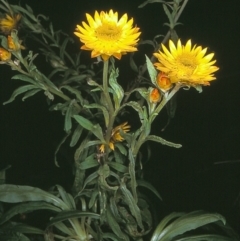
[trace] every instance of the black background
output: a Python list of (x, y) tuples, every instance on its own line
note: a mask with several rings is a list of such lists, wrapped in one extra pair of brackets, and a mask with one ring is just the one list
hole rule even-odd
[[(177, 108), (176, 115), (167, 129), (163, 133), (161, 131), (167, 119), (164, 111), (157, 117), (153, 126), (153, 133), (161, 136), (166, 139), (183, 145), (182, 149), (176, 149), (151, 143), (152, 149), (152, 156), (150, 161), (145, 164), (145, 178), (151, 182), (159, 191), (163, 198), (163, 203), (157, 203), (160, 215), (163, 216), (173, 211), (189, 211), (202, 209), (223, 214), (234, 228), (240, 232), (240, 202), (238, 198), (240, 191), (240, 52), (239, 44), (240, 32), (239, 0), (190, 0), (179, 21), (184, 24), (177, 27), (177, 32), (183, 43), (189, 39), (215, 53), (215, 58), (220, 69), (217, 73), (217, 80), (212, 82), (210, 87), (205, 87), (200, 95), (194, 88), (187, 91), (181, 90), (177, 96)], [(1, 169), (10, 163), (12, 167), (7, 173), (7, 183), (37, 186), (46, 188), (57, 183), (67, 188), (71, 188), (70, 167), (69, 162), (72, 158), (72, 153), (63, 149), (61, 153), (62, 164), (60, 168), (56, 168), (53, 161), (54, 151), (64, 134), (63, 129), (64, 118), (59, 113), (49, 112), (45, 96), (41, 93), (23, 102), (18, 98), (15, 102), (1, 107), (1, 141), (0, 158)], [(134, 22), (141, 28), (141, 39), (151, 39), (158, 34), (165, 35), (168, 29), (162, 25), (167, 19), (160, 4), (150, 4), (143, 8), (137, 8), (143, 1), (135, 1), (123, 0), (119, 1), (95, 0), (88, 1), (64, 0), (44, 0), (38, 1), (22, 0), (21, 4), (29, 4), (37, 14), (41, 13), (50, 17), (56, 29), (61, 29), (76, 39), (75, 51), (79, 50), (80, 42), (72, 35), (76, 25), (85, 19), (85, 12), (92, 14), (96, 11), (112, 9), (119, 12), (120, 17), (124, 12), (134, 18)], [(10, 79), (13, 74), (6, 66), (0, 66), (0, 80), (1, 102), (6, 101), (16, 87), (16, 81)], [(128, 73), (120, 70), (124, 80), (128, 81)], [(38, 69), (44, 69), (44, 64), (40, 64)], [(127, 56), (123, 56), (123, 60), (127, 61)], [(17, 3), (17, 1), (10, 1), (10, 3)], [(215, 162), (227, 162), (219, 164)], [(89, 51), (86, 56), (90, 55)]]

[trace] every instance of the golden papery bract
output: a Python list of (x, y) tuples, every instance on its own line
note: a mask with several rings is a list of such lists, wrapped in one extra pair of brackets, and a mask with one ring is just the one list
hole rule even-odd
[(159, 60), (154, 64), (156, 68), (166, 74), (172, 83), (182, 82), (188, 85), (209, 85), (209, 81), (215, 80), (216, 79), (213, 73), (220, 69), (214, 65), (216, 61), (215, 60), (211, 61), (215, 54), (211, 53), (206, 56), (207, 48), (202, 49), (202, 47), (194, 45), (192, 48), (191, 39), (187, 41), (186, 45), (182, 45), (181, 41), (179, 39), (176, 46), (173, 41), (169, 40), (169, 50), (162, 44), (162, 51), (159, 51), (159, 53), (154, 53), (154, 56)]
[(132, 52), (137, 51), (136, 45), (137, 45), (139, 34), (140, 36), (139, 28), (133, 26), (133, 19), (128, 20), (128, 15), (124, 14), (118, 21), (118, 13), (111, 10), (108, 12), (101, 11), (100, 15), (96, 10), (93, 18), (90, 14), (86, 14), (87, 22), (82, 22), (82, 26), (77, 24), (76, 32), (73, 33), (79, 37), (80, 41), (85, 44), (80, 49), (92, 51), (91, 56), (92, 58), (100, 56), (105, 60), (112, 56), (116, 57), (117, 59), (121, 59), (122, 55), (128, 52)]

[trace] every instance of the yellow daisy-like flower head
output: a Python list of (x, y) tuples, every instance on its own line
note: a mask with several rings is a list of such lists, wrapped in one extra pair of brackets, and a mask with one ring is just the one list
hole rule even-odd
[(10, 34), (13, 29), (17, 29), (18, 27), (19, 22), (21, 18), (21, 15), (19, 14), (13, 15), (15, 16), (11, 16), (7, 14), (3, 17), (0, 17), (0, 32), (1, 32), (6, 35)]
[(162, 51), (159, 51), (159, 53), (154, 53), (154, 55), (158, 60), (160, 62), (155, 63), (156, 68), (166, 74), (172, 83), (182, 82), (188, 85), (209, 85), (209, 81), (215, 80), (214, 74), (219, 68), (216, 66), (214, 66), (216, 60), (211, 61), (215, 54), (212, 53), (205, 55), (207, 51), (207, 48), (203, 48), (195, 45), (192, 47), (191, 39), (187, 41), (186, 45), (182, 45), (181, 41), (179, 39), (176, 46), (173, 41), (169, 40), (169, 50), (162, 44)]
[(80, 38), (80, 41), (85, 44), (80, 49), (88, 50), (92, 51), (91, 56), (92, 58), (100, 56), (105, 60), (112, 56), (116, 57), (117, 59), (121, 59), (122, 55), (128, 52), (132, 52), (137, 51), (136, 44), (137, 44), (139, 35), (140, 35), (139, 28), (133, 26), (133, 19), (128, 20), (128, 15), (124, 14), (118, 21), (118, 12), (113, 13), (113, 9), (108, 12), (101, 11), (99, 14), (96, 10), (93, 18), (90, 14), (86, 14), (86, 16), (88, 23), (82, 22), (82, 26), (78, 25), (74, 34)]
[[(130, 127), (132, 126), (128, 125), (128, 122), (126, 122), (122, 123), (123, 124), (117, 126), (112, 130), (111, 137), (109, 142), (109, 146), (111, 150), (114, 150), (114, 143), (119, 142), (121, 142), (125, 139), (121, 136), (120, 131), (120, 129), (125, 133), (130, 131)], [(103, 145), (101, 145), (99, 149), (100, 151), (100, 152), (104, 153), (105, 149), (105, 146)]]

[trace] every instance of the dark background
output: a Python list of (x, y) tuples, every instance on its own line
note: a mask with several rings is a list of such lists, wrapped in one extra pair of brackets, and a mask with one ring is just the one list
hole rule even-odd
[[(163, 198), (163, 203), (157, 203), (161, 217), (173, 211), (190, 211), (200, 209), (223, 214), (234, 228), (240, 232), (240, 92), (240, 52), (239, 43), (240, 11), (239, 0), (190, 0), (179, 20), (184, 25), (179, 25), (176, 30), (183, 42), (192, 38), (192, 42), (209, 48), (209, 51), (214, 52), (220, 69), (217, 73), (217, 80), (212, 82), (210, 87), (205, 87), (200, 95), (194, 88), (187, 91), (181, 90), (177, 96), (177, 109), (175, 118), (164, 132), (160, 132), (166, 122), (166, 114), (164, 110), (156, 119), (153, 128), (153, 132), (172, 142), (180, 143), (184, 146), (180, 149), (176, 149), (151, 143), (152, 149), (152, 156), (150, 161), (145, 164), (145, 178), (151, 182), (159, 191)], [(15, 102), (1, 107), (1, 147), (0, 151), (1, 155), (0, 167), (3, 168), (10, 163), (12, 167), (7, 173), (7, 183), (38, 186), (46, 189), (50, 186), (57, 183), (69, 188), (71, 187), (70, 168), (69, 161), (73, 156), (66, 150), (62, 150), (59, 158), (63, 160), (61, 168), (56, 168), (53, 161), (54, 151), (64, 134), (63, 129), (64, 118), (59, 113), (49, 112), (45, 96), (41, 93), (23, 102), (18, 98)], [(80, 45), (77, 39), (72, 34), (77, 24), (84, 20), (86, 12), (93, 14), (95, 10), (107, 10), (112, 9), (119, 12), (120, 17), (126, 11), (142, 31), (141, 39), (151, 39), (158, 34), (165, 35), (168, 29), (162, 25), (167, 20), (160, 3), (150, 4), (140, 9), (136, 8), (144, 1), (136, 0), (132, 1), (126, 0), (117, 1), (97, 0), (86, 1), (66, 0), (44, 0), (38, 1), (22, 0), (21, 4), (29, 4), (37, 14), (41, 13), (50, 17), (56, 29), (61, 29), (76, 39), (75, 48), (78, 49)], [(6, 66), (0, 66), (0, 80), (1, 102), (6, 101), (16, 87), (16, 81), (10, 79), (13, 74)], [(127, 79), (128, 74), (120, 71), (123, 79)], [(123, 60), (127, 60), (127, 56), (123, 56)], [(10, 3), (17, 3), (17, 1), (10, 1)], [(45, 67), (39, 65), (40, 69)]]

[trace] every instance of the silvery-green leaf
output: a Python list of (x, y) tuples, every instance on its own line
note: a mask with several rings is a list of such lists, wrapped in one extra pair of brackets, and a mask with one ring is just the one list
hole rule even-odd
[(115, 105), (115, 109), (118, 109), (123, 98), (124, 94), (124, 92), (122, 88), (118, 83), (117, 81), (118, 73), (118, 69), (116, 69), (112, 68), (109, 79), (109, 84), (113, 90), (113, 97)]
[(144, 141), (146, 142), (147, 141), (152, 141), (160, 143), (164, 145), (166, 145), (172, 147), (179, 148), (183, 146), (180, 144), (178, 144), (167, 141), (164, 139), (158, 136), (152, 135), (150, 135), (146, 137)]
[(15, 100), (16, 97), (21, 94), (28, 91), (35, 89), (39, 89), (39, 86), (31, 85), (26, 85), (22, 86), (16, 89), (13, 93), (9, 100), (3, 103), (4, 105), (9, 103)]
[(148, 71), (151, 81), (155, 86), (156, 84), (156, 82), (157, 72), (153, 64), (149, 58), (148, 59), (147, 55), (145, 55), (146, 57), (146, 62)]
[(69, 208), (68, 207), (62, 200), (55, 196), (49, 193), (38, 188), (27, 186), (22, 186), (7, 184), (3, 184), (1, 185), (0, 186), (0, 201), (4, 202), (13, 203), (23, 202), (32, 201), (44, 201), (48, 203), (51, 203), (56, 206), (62, 209), (62, 210), (66, 210)]
[(95, 125), (91, 122), (82, 116), (78, 115), (75, 115), (73, 116), (78, 123), (86, 129), (93, 133), (96, 137), (104, 143), (105, 141), (103, 136), (102, 129), (99, 124), (95, 124)]

